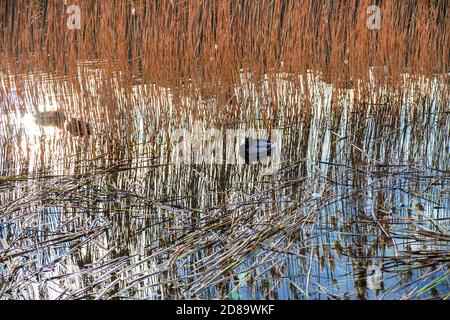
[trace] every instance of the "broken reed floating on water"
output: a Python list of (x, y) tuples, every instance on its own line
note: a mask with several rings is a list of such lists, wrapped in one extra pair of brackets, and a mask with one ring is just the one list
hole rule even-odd
[[(3, 62), (9, 61), (12, 72), (39, 71), (56, 71), (68, 75), (77, 73), (77, 60), (97, 60), (116, 63), (126, 82), (138, 78), (145, 82), (185, 89), (192, 83), (207, 91), (222, 88), (225, 100), (227, 91), (238, 81), (242, 70), (250, 72), (256, 81), (282, 71), (292, 74), (304, 73), (308, 70), (319, 70), (332, 82), (348, 85), (352, 79), (367, 79), (369, 67), (386, 68), (393, 78), (406, 71), (428, 75), (449, 73), (450, 26), (447, 0), (425, 1), (377, 1), (382, 16), (380, 30), (369, 30), (366, 25), (369, 15), (366, 8), (374, 4), (372, 0), (326, 1), (263, 0), (259, 1), (160, 1), (142, 0), (109, 2), (88, 0), (73, 1), (66, 5), (61, 1), (36, 0), (32, 1), (7, 1), (0, 9), (0, 50)], [(81, 30), (68, 30), (66, 9), (69, 4), (79, 5), (81, 12)], [(379, 78), (384, 79), (384, 73), (380, 71)]]

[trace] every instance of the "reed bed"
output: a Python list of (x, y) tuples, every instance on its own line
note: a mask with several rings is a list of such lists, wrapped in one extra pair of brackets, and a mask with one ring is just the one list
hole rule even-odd
[[(450, 150), (449, 75), (449, 1), (375, 1), (382, 13), (381, 29), (367, 29), (369, 1), (292, 1), (284, 0), (234, 1), (72, 1), (81, 8), (80, 30), (67, 29), (69, 1), (27, 1), (5, 1), (0, 10), (0, 299), (445, 299), (449, 297)], [(191, 130), (198, 124), (204, 129), (278, 129), (282, 134), (282, 161), (277, 169), (268, 175), (262, 165), (207, 164), (181, 164), (176, 161), (173, 131), (180, 128)], [(204, 149), (212, 141), (196, 141)]]
[[(370, 84), (369, 77), (379, 86), (402, 88), (405, 73), (432, 78), (439, 75), (448, 84), (450, 36), (448, 9), (448, 1), (377, 1), (382, 16), (380, 29), (370, 30), (366, 25), (369, 16), (367, 9), (373, 1), (290, 1), (286, 0), (266, 1), (116, 1), (112, 2), (92, 1), (57, 2), (44, 0), (30, 1), (8, 1), (0, 8), (1, 38), (0, 47), (3, 69), (14, 75), (31, 73), (36, 75), (33, 81), (44, 81), (38, 76), (49, 71), (56, 82), (81, 77), (82, 81), (75, 81), (68, 89), (71, 94), (60, 95), (63, 104), (84, 112), (98, 102), (106, 108), (100, 116), (102, 120), (110, 118), (109, 124), (115, 127), (118, 118), (131, 108), (132, 102), (114, 99), (114, 85), (110, 79), (117, 79), (123, 91), (130, 92), (134, 83), (148, 84), (152, 87), (144, 93), (151, 97), (155, 88), (169, 88), (173, 94), (177, 112), (183, 113), (183, 97), (191, 96), (190, 111), (198, 117), (208, 117), (210, 113), (217, 119), (238, 117), (242, 111), (242, 87), (249, 80), (257, 86), (255, 94), (271, 102), (266, 117), (272, 120), (279, 112), (277, 77), (281, 74), (290, 77), (297, 90), (303, 85), (296, 75), (312, 72), (338, 87), (359, 89), (365, 99), (374, 89), (360, 84)], [(105, 76), (95, 78), (96, 86), (103, 93), (96, 96), (94, 102), (86, 96), (85, 89), (90, 86), (85, 73), (80, 71), (80, 61), (101, 65)], [(66, 26), (69, 15), (66, 11), (69, 4), (78, 5), (81, 11), (80, 30), (71, 30)], [(200, 102), (211, 97), (219, 101), (216, 110), (205, 109)], [(20, 90), (24, 85), (19, 76), (12, 85)], [(75, 95), (83, 95), (82, 104), (67, 98)], [(269, 92), (262, 92), (262, 82), (268, 82)]]
[[(368, 16), (367, 9), (374, 2), (352, 0), (335, 3), (328, 1), (290, 1), (286, 0), (268, 1), (116, 1), (108, 3), (97, 1), (56, 2), (43, 0), (7, 2), (0, 10), (0, 20), (2, 24), (2, 53), (13, 58), (11, 66), (25, 70), (62, 72), (66, 75), (75, 73), (78, 60), (97, 60), (121, 64), (121, 71), (152, 83), (182, 85), (207, 83), (211, 85), (221, 83), (224, 87), (235, 84), (242, 70), (249, 70), (258, 77), (279, 72), (304, 73), (310, 69), (320, 69), (332, 78), (343, 76), (357, 78), (366, 77), (369, 66), (386, 66), (393, 75), (402, 73), (406, 70), (428, 75), (448, 73), (449, 61), (446, 51), (449, 47), (448, 2), (444, 0), (430, 1), (376, 1), (382, 13), (381, 29), (369, 30), (366, 26)], [(80, 30), (69, 30), (66, 25), (68, 16), (66, 12), (68, 5), (78, 5), (81, 10)]]
[[(192, 181), (212, 173), (210, 168), (198, 168), (169, 177), (167, 191), (157, 195), (151, 184), (137, 185), (134, 177), (136, 168), (125, 169), (119, 174), (113, 170), (93, 172), (88, 176), (42, 177), (38, 182), (8, 181), (11, 192), (23, 195), (10, 202), (2, 196), (2, 298), (27, 299), (183, 299), (187, 298), (260, 299), (294, 298), (298, 299), (431, 298), (446, 298), (448, 294), (448, 212), (449, 178), (448, 173), (411, 167), (385, 166), (366, 170), (341, 169), (334, 184), (326, 184), (326, 190), (321, 197), (312, 196), (316, 188), (314, 181), (327, 181), (328, 177), (319, 175), (308, 178), (285, 176), (274, 184), (258, 183), (251, 188), (247, 183), (235, 183), (235, 190), (218, 187), (224, 180), (203, 181), (198, 188), (212, 192), (200, 193), (192, 188)], [(368, 267), (378, 265), (384, 275), (382, 286), (375, 291), (367, 285)], [(374, 174), (381, 182), (375, 186), (368, 184)], [(442, 213), (430, 215), (434, 207)], [(246, 181), (244, 171), (238, 176)]]

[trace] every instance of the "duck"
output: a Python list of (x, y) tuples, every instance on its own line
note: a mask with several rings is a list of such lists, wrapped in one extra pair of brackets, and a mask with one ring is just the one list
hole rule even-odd
[(264, 160), (272, 156), (274, 149), (277, 145), (270, 140), (266, 139), (257, 139), (246, 137), (244, 143), (240, 145), (239, 149), (239, 153), (240, 157), (244, 159), (246, 164), (250, 164), (259, 161)]
[(71, 134), (75, 136), (82, 137), (89, 136), (93, 133), (92, 126), (89, 122), (79, 118), (67, 118), (63, 111), (59, 110), (55, 111), (50, 111), (38, 112), (35, 116), (35, 120), (39, 125), (46, 126), (52, 126), (67, 130)]
[(73, 135), (81, 137), (90, 136), (92, 133), (92, 128), (90, 123), (80, 119), (76, 118), (72, 118), (67, 122), (66, 126), (66, 130), (72, 134)]
[(41, 125), (42, 126), (50, 126), (61, 127), (64, 123), (66, 121), (66, 117), (62, 111), (56, 110), (58, 111), (48, 111), (40, 112), (36, 113), (34, 117), (37, 124)]

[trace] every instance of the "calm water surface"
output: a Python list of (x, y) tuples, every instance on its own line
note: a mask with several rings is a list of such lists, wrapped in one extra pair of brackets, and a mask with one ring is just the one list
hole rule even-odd
[[(219, 145), (206, 130), (213, 128), (224, 135), (227, 130), (267, 129), (260, 115), (265, 106), (263, 101), (255, 101), (251, 112), (229, 123), (199, 121), (186, 110), (181, 120), (161, 124), (168, 114), (175, 117), (173, 97), (168, 90), (155, 99), (145, 98), (143, 86), (137, 85), (126, 92), (118, 89), (117, 95), (135, 103), (134, 108), (124, 113), (128, 118), (127, 126), (111, 125), (100, 102), (81, 113), (86, 97), (102, 96), (95, 84), (84, 89), (88, 93), (71, 95), (50, 78), (46, 82), (29, 80), (26, 87), (9, 89), (10, 95), (0, 97), (0, 275), (0, 298), (80, 299), (163, 299), (186, 298), (259, 299), (355, 299), (446, 298), (450, 293), (448, 280), (450, 199), (450, 108), (431, 91), (422, 93), (417, 86), (396, 97), (386, 92), (387, 102), (354, 102), (352, 90), (342, 90), (338, 100), (332, 98), (337, 89), (318, 80), (312, 92), (286, 96), (280, 116), (272, 121), (270, 129), (277, 129), (277, 163), (238, 163), (239, 138)], [(206, 158), (195, 163), (180, 160), (176, 147), (181, 141), (173, 138), (177, 129), (200, 132), (194, 145)], [(302, 117), (300, 111), (307, 107), (300, 101), (308, 93), (312, 102), (310, 116)], [(234, 155), (236, 162), (216, 162), (222, 153)], [(214, 108), (214, 99), (205, 99), (205, 104)], [(283, 93), (288, 83), (281, 81), (279, 91)], [(77, 118), (75, 128), (67, 124)], [(442, 83), (436, 82), (432, 88), (438, 88)]]

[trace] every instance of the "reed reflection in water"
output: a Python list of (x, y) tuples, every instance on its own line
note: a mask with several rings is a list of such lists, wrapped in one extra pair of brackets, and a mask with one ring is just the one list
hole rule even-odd
[[(164, 299), (187, 298), (258, 299), (372, 299), (448, 297), (448, 237), (450, 199), (449, 168), (449, 106), (431, 91), (428, 95), (412, 90), (395, 99), (372, 101), (355, 103), (353, 90), (344, 90), (335, 101), (332, 86), (318, 80), (311, 85), (312, 91), (288, 95), (279, 115), (269, 125), (281, 132), (281, 160), (275, 171), (268, 172), (264, 164), (227, 164), (179, 162), (172, 133), (179, 128), (192, 129), (196, 125), (205, 130), (215, 127), (220, 133), (227, 129), (259, 129), (268, 127), (262, 115), (266, 106), (263, 101), (252, 100), (253, 106), (245, 115), (223, 123), (198, 121), (188, 112), (177, 122), (165, 122), (165, 113), (173, 113), (174, 96), (168, 91), (150, 103), (139, 93), (148, 89), (137, 84), (123, 99), (136, 102), (132, 116), (119, 112), (116, 124), (108, 130), (108, 122), (99, 121), (103, 108), (99, 106), (86, 112), (69, 112), (70, 105), (61, 107), (54, 90), (42, 90), (41, 103), (29, 105), (33, 98), (23, 97), (22, 108), (3, 114), (0, 123), (0, 263), (0, 297), (26, 299)], [(308, 93), (313, 104), (308, 116), (290, 113), (295, 108), (308, 108), (299, 101)], [(214, 152), (215, 142), (207, 136), (195, 144), (197, 148)], [(225, 151), (238, 156), (239, 143), (225, 144)], [(242, 105), (247, 105), (252, 95), (244, 90)], [(289, 85), (289, 81), (280, 81), (280, 93)], [(205, 108), (218, 102), (210, 98), (205, 100)]]

